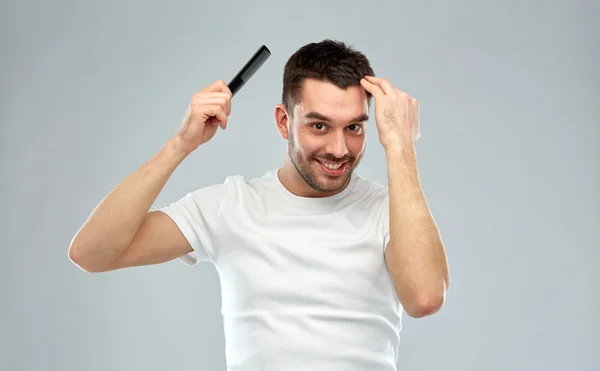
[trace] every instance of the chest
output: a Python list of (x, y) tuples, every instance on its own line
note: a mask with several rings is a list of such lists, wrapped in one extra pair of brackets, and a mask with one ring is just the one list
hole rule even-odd
[(324, 215), (308, 215), (247, 213), (224, 221), (215, 238), (221, 249), (215, 263), (220, 276), (223, 293), (223, 309), (231, 311), (251, 310), (304, 311), (343, 310), (367, 310), (375, 305), (387, 305), (393, 297), (394, 293), (383, 255), (383, 243), (378, 236), (374, 221), (358, 212), (342, 212)]

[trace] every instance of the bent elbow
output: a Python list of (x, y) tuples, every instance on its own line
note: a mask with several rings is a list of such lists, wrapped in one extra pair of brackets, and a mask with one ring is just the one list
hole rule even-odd
[(421, 318), (432, 315), (438, 312), (442, 308), (445, 299), (443, 295), (439, 296), (429, 297), (424, 297), (405, 307), (405, 311), (410, 317), (415, 318)]
[(68, 250), (68, 257), (70, 261), (74, 264), (78, 266), (81, 266), (81, 255), (78, 248), (72, 242)]
[(80, 249), (77, 245), (71, 244), (68, 250), (68, 257), (71, 262), (72, 263), (83, 271), (89, 273), (95, 273), (103, 271), (98, 269), (97, 269), (88, 263), (84, 257)]
[(88, 271), (90, 270), (86, 269), (85, 264), (80, 251), (74, 244), (69, 245), (68, 253), (68, 257), (71, 263), (72, 263), (76, 266), (82, 270), (86, 272), (90, 272)]

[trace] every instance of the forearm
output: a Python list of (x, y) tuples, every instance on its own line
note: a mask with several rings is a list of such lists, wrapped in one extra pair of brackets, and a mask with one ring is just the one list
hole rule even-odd
[(129, 246), (148, 211), (174, 171), (187, 155), (179, 149), (175, 139), (165, 144), (148, 162), (134, 171), (112, 190), (108, 194), (96, 207), (71, 242), (69, 253), (71, 257), (79, 266), (92, 268), (105, 266), (115, 261), (125, 250)]
[(419, 315), (423, 312), (437, 311), (444, 299), (445, 293), (449, 285), (449, 271), (445, 251), (435, 222), (427, 204), (419, 179), (415, 152), (413, 148), (404, 148), (400, 146), (395, 150), (386, 150), (388, 167), (390, 242), (387, 249), (386, 258), (399, 298), (407, 310)]

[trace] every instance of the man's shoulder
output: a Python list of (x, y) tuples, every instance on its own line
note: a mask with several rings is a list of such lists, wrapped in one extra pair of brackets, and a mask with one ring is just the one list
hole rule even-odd
[(226, 177), (223, 184), (240, 189), (243, 188), (254, 188), (264, 186), (269, 184), (273, 179), (276, 173), (276, 170), (269, 170), (259, 175), (253, 175), (233, 174)]
[(355, 183), (353, 188), (353, 192), (373, 197), (386, 197), (388, 194), (388, 187), (385, 185), (376, 181), (367, 178), (357, 173), (355, 175)]
[(203, 186), (197, 187), (193, 193), (197, 194), (214, 193), (218, 193), (224, 195), (231, 195), (249, 190), (262, 188), (268, 185), (272, 180), (276, 170), (270, 170), (260, 175), (253, 175), (234, 174), (228, 175), (221, 181), (214, 182)]

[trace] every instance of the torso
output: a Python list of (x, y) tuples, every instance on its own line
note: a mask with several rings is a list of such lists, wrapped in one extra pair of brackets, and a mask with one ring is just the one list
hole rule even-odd
[(237, 178), (234, 191), (224, 207), (214, 241), (220, 248), (213, 261), (220, 276), (228, 369), (232, 371), (245, 370), (395, 370), (401, 320), (401, 309), (385, 263), (381, 225), (382, 221), (380, 207), (385, 201), (385, 190), (357, 176), (344, 194), (327, 200), (311, 199), (303, 200), (286, 192), (273, 174), (250, 181)]

